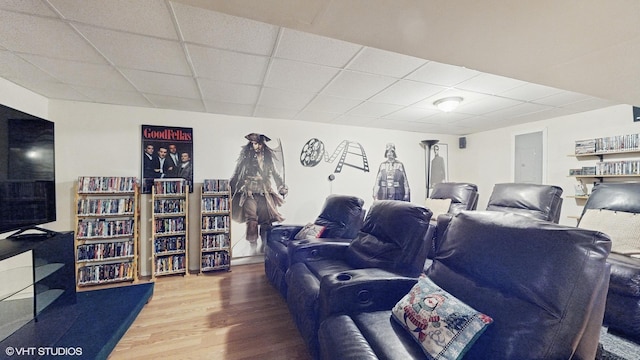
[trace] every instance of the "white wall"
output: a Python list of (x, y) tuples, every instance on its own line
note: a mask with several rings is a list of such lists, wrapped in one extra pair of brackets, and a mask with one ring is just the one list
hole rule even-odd
[(512, 149), (513, 135), (543, 130), (547, 133), (547, 183), (562, 187), (564, 200), (560, 223), (575, 226), (577, 220), (567, 217), (580, 215), (584, 201), (567, 197), (575, 194), (574, 186), (577, 182), (575, 178), (568, 176), (570, 168), (576, 168), (593, 165), (597, 158), (589, 160), (578, 160), (572, 156), (576, 140), (610, 136), (640, 133), (640, 122), (633, 122), (632, 107), (627, 105), (621, 105), (567, 116), (474, 134), (467, 136), (467, 148), (459, 150), (460, 161), (449, 164), (455, 178), (478, 184), (480, 194), (478, 209), (485, 209), (494, 184), (513, 181), (512, 174)]
[[(178, 111), (50, 100), (50, 118), (56, 122), (56, 174), (58, 186), (58, 221), (51, 226), (56, 230), (73, 230), (74, 216), (74, 185), (78, 176), (140, 176), (142, 150), (141, 139), (141, 125), (162, 125), (194, 128), (194, 179), (197, 189), (190, 197), (190, 269), (198, 268), (199, 186), (205, 178), (229, 178), (232, 174), (241, 149), (247, 142), (244, 136), (252, 132), (264, 133), (273, 139), (269, 144), (274, 145), (277, 138), (282, 141), (286, 167), (286, 181), (290, 191), (281, 212), (287, 220), (283, 223), (302, 224), (313, 221), (318, 214), (327, 195), (331, 193), (356, 195), (364, 198), (366, 208), (372, 204), (372, 191), (378, 167), (384, 159), (385, 146), (389, 141), (396, 145), (398, 159), (404, 163), (412, 193), (412, 201), (421, 204), (425, 196), (425, 181), (424, 150), (420, 144), (422, 139), (439, 139), (444, 143), (457, 144), (457, 137), (344, 126), (330, 124), (229, 116)], [(336, 163), (322, 162), (315, 167), (303, 167), (299, 160), (302, 147), (312, 137), (323, 141), (328, 152), (332, 153), (343, 140), (355, 141), (363, 146), (368, 157), (370, 172), (345, 166), (332, 183), (327, 178), (334, 170)], [(148, 259), (150, 252), (150, 223), (144, 220), (150, 218), (150, 195), (143, 195), (141, 237), (144, 245), (140, 259)], [(244, 225), (232, 223), (232, 239), (244, 238)], [(234, 249), (234, 256), (243, 255), (248, 246), (243, 239)], [(148, 261), (143, 261), (142, 274), (148, 274)], [(450, 161), (460, 161), (450, 154)]]

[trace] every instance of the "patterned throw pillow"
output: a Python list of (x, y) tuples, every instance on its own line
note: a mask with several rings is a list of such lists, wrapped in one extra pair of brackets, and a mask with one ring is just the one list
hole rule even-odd
[(302, 228), (295, 236), (294, 239), (296, 240), (311, 239), (320, 238), (322, 234), (326, 227), (324, 226), (318, 225), (311, 223), (309, 223)]
[(392, 309), (392, 317), (404, 327), (419, 344), (427, 355), (433, 359), (460, 359), (484, 331), (488, 325), (494, 322), (492, 318), (475, 310), (436, 285), (427, 276), (422, 276), (407, 295), (402, 298)]

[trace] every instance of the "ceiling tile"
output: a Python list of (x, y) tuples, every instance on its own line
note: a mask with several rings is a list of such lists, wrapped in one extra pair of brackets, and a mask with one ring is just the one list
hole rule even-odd
[(481, 73), (480, 74), (455, 86), (459, 89), (473, 91), (493, 95), (500, 94), (508, 90), (524, 85), (525, 82), (518, 80), (496, 75)]
[(257, 105), (253, 116), (258, 117), (272, 118), (287, 119), (292, 119), (296, 115), (297, 111), (293, 109), (289, 109), (259, 105)]
[(237, 104), (224, 102), (220, 102), (212, 100), (205, 100), (206, 111), (214, 113), (241, 116), (252, 116), (254, 109), (254, 105), (241, 104)]
[(70, 26), (54, 19), (32, 16), (0, 10), (0, 45), (12, 51), (39, 55), (62, 59), (99, 63), (106, 63), (103, 57), (92, 47)]
[(151, 107), (153, 104), (138, 92), (126, 91), (119, 91), (104, 89), (82, 87), (76, 86), (75, 89), (79, 91), (93, 101), (100, 103), (121, 105), (145, 107)]
[(133, 86), (119, 73), (114, 68), (109, 65), (103, 65), (79, 62), (66, 61), (31, 55), (24, 55), (24, 59), (37, 66), (58, 80), (69, 84), (95, 88), (101, 88), (113, 90), (128, 91), (134, 91)]
[(360, 45), (294, 30), (283, 28), (274, 57), (281, 58), (329, 66), (343, 68), (355, 55), (363, 47)]
[(277, 36), (279, 28), (273, 25), (233, 16), (184, 5), (174, 2), (170, 3), (175, 12), (179, 28), (185, 42), (211, 46), (216, 48), (232, 50), (261, 55), (271, 55)]
[(45, 72), (21, 58), (7, 51), (0, 51), (0, 76), (10, 79), (18, 79), (29, 80), (37, 82), (54, 82), (58, 81)]
[(341, 125), (360, 126), (366, 126), (373, 123), (376, 119), (375, 117), (359, 116), (347, 114), (338, 117), (333, 120), (332, 123)]
[(413, 105), (422, 108), (433, 109), (438, 109), (433, 103), (438, 100), (449, 97), (460, 97), (463, 99), (462, 103), (466, 104), (481, 100), (486, 99), (491, 96), (489, 95), (473, 92), (452, 88), (443, 91)]
[(536, 103), (553, 106), (561, 107), (569, 104), (588, 99), (590, 97), (586, 95), (580, 94), (573, 92), (563, 91), (553, 95), (542, 98), (535, 100)]
[(374, 48), (365, 47), (347, 67), (347, 69), (369, 73), (401, 78), (405, 76), (427, 62), (426, 60)]
[(260, 90), (258, 86), (238, 84), (228, 83), (204, 79), (198, 79), (198, 82), (203, 95), (203, 99), (216, 101), (226, 103), (243, 104), (247, 105), (251, 104), (255, 104), (258, 98)]
[(552, 109), (552, 107), (544, 105), (532, 103), (521, 103), (521, 104), (513, 106), (503, 109), (491, 112), (486, 115), (487, 117), (498, 118), (496, 117), (509, 118), (513, 118), (533, 113), (547, 110)]
[(259, 99), (258, 105), (276, 108), (294, 109), (299, 111), (305, 107), (314, 98), (315, 94), (302, 92), (299, 91), (295, 92), (272, 88), (263, 88), (262, 92)]
[(372, 101), (406, 106), (417, 102), (441, 92), (446, 89), (439, 86), (408, 80), (400, 80), (382, 91), (371, 98)]
[(112, 62), (118, 66), (129, 68), (174, 74), (192, 76), (191, 71), (187, 63), (185, 55), (180, 43), (174, 41), (104, 29), (83, 25), (76, 25), (79, 31)]
[(383, 117), (386, 119), (404, 121), (417, 121), (424, 118), (433, 115), (438, 112), (435, 110), (431, 110), (422, 108), (412, 107), (408, 107), (387, 115)]
[(178, 40), (174, 25), (168, 7), (164, 1), (150, 0), (138, 0), (134, 1), (120, 0), (98, 1), (74, 0), (48, 0), (66, 19), (116, 30), (131, 32), (139, 34)]
[(268, 57), (215, 49), (196, 45), (187, 45), (187, 49), (190, 55), (194, 68), (197, 77), (202, 77), (215, 80), (234, 83), (258, 85), (262, 84), (267, 68), (269, 61)]
[(123, 69), (122, 72), (133, 84), (140, 92), (162, 95), (189, 98), (195, 98), (200, 99), (200, 94), (195, 80), (191, 77), (160, 73), (129, 69)]
[(510, 99), (493, 96), (491, 96), (482, 100), (468, 103), (464, 102), (454, 111), (457, 112), (475, 115), (481, 115), (509, 107), (517, 105), (523, 102)]
[(319, 94), (305, 109), (311, 111), (335, 113), (342, 113), (347, 111), (362, 103), (362, 100), (357, 100), (341, 98)]
[(200, 112), (204, 112), (204, 105), (202, 101), (198, 99), (190, 99), (175, 97), (161, 95), (151, 94), (144, 94), (156, 107), (170, 109), (189, 111)]
[(422, 119), (420, 121), (432, 124), (445, 125), (450, 125), (455, 123), (460, 120), (471, 117), (470, 115), (466, 114), (451, 112), (446, 113), (441, 111), (434, 111), (432, 114)]
[(586, 99), (571, 103), (562, 107), (566, 109), (584, 111), (588, 111), (615, 105), (613, 102), (601, 99), (590, 97), (586, 98)]
[(50, 99), (58, 99), (74, 101), (83, 101), (85, 102), (93, 100), (82, 94), (72, 86), (58, 82), (41, 82), (23, 81), (18, 84), (32, 90), (34, 92)]
[(442, 86), (451, 87), (470, 79), (480, 74), (478, 71), (473, 70), (462, 67), (430, 61), (405, 78), (409, 79), (429, 83)]
[(402, 106), (398, 105), (379, 103), (367, 101), (349, 111), (348, 115), (362, 116), (373, 117), (381, 117), (388, 114), (402, 109)]
[(394, 78), (351, 71), (341, 71), (339, 75), (327, 86), (322, 94), (338, 97), (353, 99), (365, 100), (387, 87), (396, 81)]
[(332, 122), (339, 114), (337, 113), (321, 112), (317, 111), (305, 110), (295, 115), (294, 120), (308, 121), (326, 123)]
[(525, 83), (524, 85), (505, 91), (499, 94), (500, 96), (514, 99), (518, 100), (529, 101), (534, 101), (537, 99), (554, 95), (562, 92), (562, 90), (541, 85), (529, 83)]
[[(308, 92), (319, 93), (329, 82), (333, 78), (337, 75), (339, 70), (329, 67), (281, 59), (273, 59), (265, 81), (265, 86), (282, 89), (298, 90)], [(299, 80), (304, 78), (304, 82)]]
[(42, 1), (38, 1), (10, 0), (3, 0), (0, 4), (0, 9), (3, 9), (13, 11), (18, 11), (36, 15), (44, 16), (57, 17), (57, 14), (51, 9)]

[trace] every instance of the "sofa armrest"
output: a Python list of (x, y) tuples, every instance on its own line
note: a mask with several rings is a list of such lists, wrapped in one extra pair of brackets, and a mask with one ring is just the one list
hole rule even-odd
[(325, 318), (332, 314), (343, 313), (349, 314), (391, 309), (417, 282), (417, 278), (406, 277), (391, 272), (376, 268), (368, 268), (366, 269), (356, 269), (325, 276), (321, 279), (319, 298), (319, 310), (321, 319)]
[(305, 226), (299, 225), (275, 225), (270, 231), (268, 237), (267, 242), (271, 242), (276, 241), (280, 242), (285, 243), (294, 239), (296, 234)]
[(323, 238), (325, 239), (303, 240), (298, 240), (290, 242), (287, 248), (289, 260), (289, 265), (301, 262), (321, 260), (325, 259), (344, 260), (349, 243), (349, 239), (331, 239)]

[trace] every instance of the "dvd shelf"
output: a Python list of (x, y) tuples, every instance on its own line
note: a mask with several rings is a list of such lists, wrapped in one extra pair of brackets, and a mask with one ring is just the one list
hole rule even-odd
[[(589, 196), (590, 190), (588, 185), (593, 179), (594, 183), (608, 181), (615, 182), (626, 181), (638, 181), (640, 177), (640, 134), (620, 135), (575, 141), (575, 151), (574, 155), (576, 159), (590, 161), (589, 165), (569, 169), (569, 176), (575, 177), (578, 182), (575, 198), (578, 205), (582, 206)], [(578, 215), (569, 217), (579, 219)], [(610, 159), (605, 162), (605, 158)]]
[(230, 270), (231, 250), (230, 242), (231, 196), (229, 186), (229, 181), (226, 179), (205, 179), (203, 183), (201, 195), (201, 241), (200, 254), (201, 272), (206, 272), (220, 270)]
[(76, 222), (75, 241), (76, 289), (80, 291), (94, 289), (98, 287), (121, 285), (138, 281), (138, 272), (139, 206), (139, 186), (137, 177), (90, 176), (80, 176), (76, 185)]
[(187, 247), (188, 241), (188, 185), (184, 179), (170, 178), (166, 179), (155, 179), (152, 191), (152, 269), (152, 277), (176, 274), (188, 275), (188, 251)]

